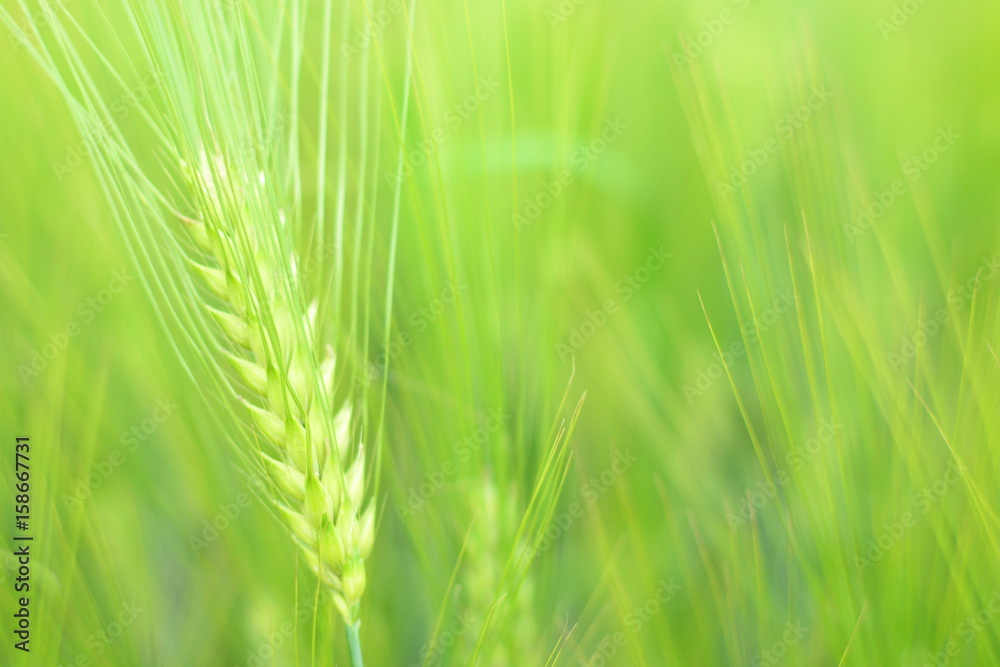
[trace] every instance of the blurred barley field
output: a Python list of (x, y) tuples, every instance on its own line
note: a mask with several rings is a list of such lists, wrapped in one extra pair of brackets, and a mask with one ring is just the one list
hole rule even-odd
[[(183, 135), (175, 118), (208, 128), (267, 168), (259, 176), (289, 217), (297, 274), (316, 296), (341, 367), (335, 396), (357, 400), (377, 527), (360, 614), (360, 639), (367, 665), (934, 665), (1000, 665), (1000, 225), (1000, 4), (930, 0), (863, 2), (512, 0), (489, 2), (181, 0), (0, 0), (0, 307), (4, 313), (0, 557), (3, 665), (120, 666), (349, 665), (349, 649), (338, 614), (233, 445), (256, 438), (237, 397), (222, 395), (186, 346), (185, 325), (164, 302), (143, 246), (127, 233), (138, 214), (122, 215), (127, 171), (170, 193), (182, 168), (164, 147)], [(18, 529), (17, 443), (30, 438), (30, 520)], [(239, 114), (249, 80), (260, 82), (256, 141), (240, 143)], [(207, 51), (231, 33), (231, 62), (206, 81)], [(104, 136), (130, 149), (118, 172)], [(174, 60), (156, 54), (168, 36), (179, 45)], [(103, 100), (95, 117), (68, 101)], [(30, 643), (17, 633), (26, 595)], [(17, 558), (30, 534), (29, 577)], [(138, 15), (160, 17), (140, 31)]]

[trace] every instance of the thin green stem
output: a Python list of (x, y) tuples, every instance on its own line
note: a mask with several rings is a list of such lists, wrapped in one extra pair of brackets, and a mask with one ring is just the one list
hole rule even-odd
[(353, 624), (345, 621), (350, 657), (350, 663), (352, 667), (363, 667), (363, 661), (359, 631), (360, 622)]

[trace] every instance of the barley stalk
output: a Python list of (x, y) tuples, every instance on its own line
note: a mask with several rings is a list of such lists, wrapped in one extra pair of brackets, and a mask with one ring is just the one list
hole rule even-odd
[(225, 353), (242, 388), (241, 399), (266, 444), (254, 452), (278, 512), (314, 573), (330, 592), (347, 625), (355, 665), (360, 602), (366, 586), (365, 561), (372, 549), (375, 529), (375, 504), (365, 498), (365, 450), (352, 431), (352, 409), (349, 401), (335, 411), (333, 407), (337, 358), (329, 345), (320, 359), (317, 337), (317, 304), (305, 308), (294, 254), (282, 252), (282, 213), (273, 221), (251, 221), (247, 203), (264, 180), (233, 173), (223, 157), (201, 158), (199, 168), (184, 167), (199, 210), (199, 219), (181, 218), (199, 253), (189, 263), (215, 302), (205, 306), (222, 331)]

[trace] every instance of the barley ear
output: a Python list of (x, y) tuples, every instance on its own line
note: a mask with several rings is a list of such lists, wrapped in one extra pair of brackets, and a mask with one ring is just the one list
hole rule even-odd
[[(202, 155), (200, 171), (187, 173), (189, 185), (200, 210), (200, 219), (183, 217), (183, 225), (201, 256), (188, 258), (193, 273), (205, 288), (206, 308), (217, 325), (234, 390), (266, 445), (253, 453), (267, 482), (264, 486), (309, 566), (330, 592), (350, 631), (356, 633), (360, 618), (360, 605), (366, 586), (365, 561), (373, 547), (375, 527), (375, 504), (366, 501), (365, 449), (354, 435), (350, 401), (335, 409), (332, 405), (337, 364), (331, 348), (316, 340), (316, 304), (303, 308), (304, 298), (292, 255), (290, 263), (282, 252), (279, 222), (253, 221), (242, 202), (255, 180), (243, 178), (219, 155), (210, 166)], [(322, 359), (318, 355), (323, 346), (326, 350)]]

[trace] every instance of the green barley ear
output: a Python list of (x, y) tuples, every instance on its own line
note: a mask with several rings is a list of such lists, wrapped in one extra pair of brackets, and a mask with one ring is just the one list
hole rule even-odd
[(279, 220), (257, 221), (248, 204), (262, 179), (243, 174), (220, 153), (209, 157), (203, 153), (184, 161), (185, 175), (197, 216), (183, 218), (183, 226), (200, 252), (186, 260), (195, 276), (204, 284), (206, 310), (218, 325), (218, 332), (249, 418), (256, 426), (265, 445), (255, 452), (258, 466), (273, 493), (271, 498), (311, 569), (328, 588), (346, 622), (355, 627), (360, 621), (359, 605), (365, 589), (365, 563), (374, 543), (375, 507), (367, 500), (364, 447), (354, 435), (350, 400), (334, 407), (336, 360), (331, 348), (317, 339), (313, 307), (305, 307), (305, 291), (298, 278), (295, 257), (284, 257)]

